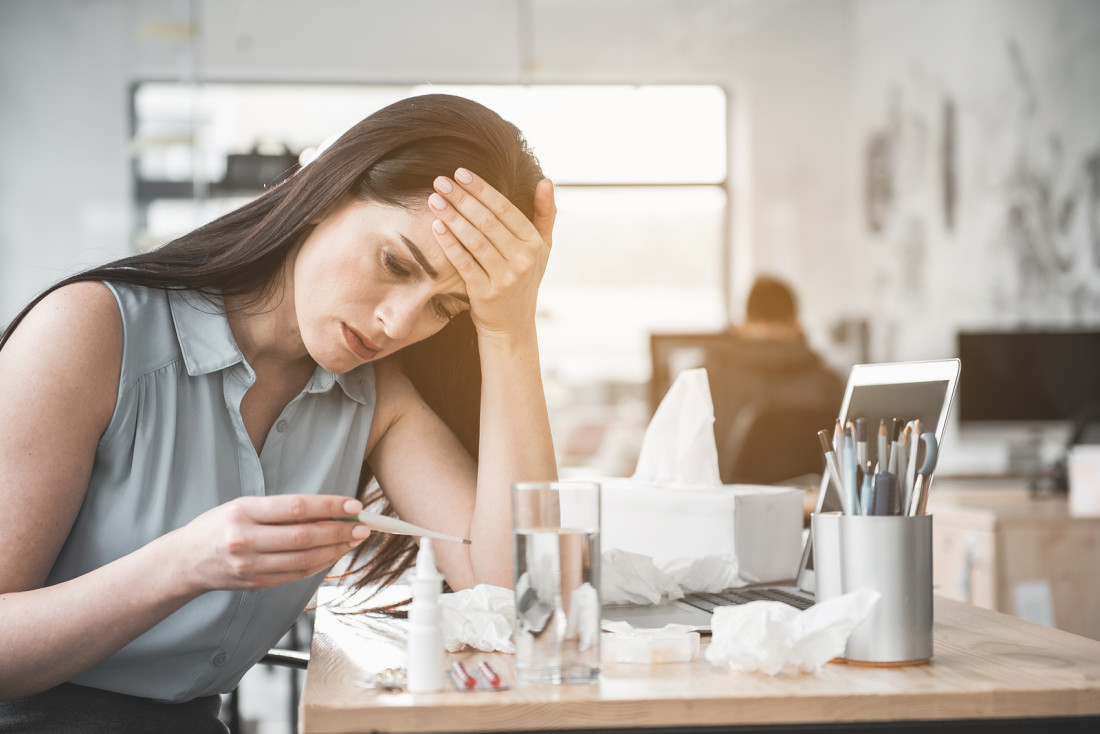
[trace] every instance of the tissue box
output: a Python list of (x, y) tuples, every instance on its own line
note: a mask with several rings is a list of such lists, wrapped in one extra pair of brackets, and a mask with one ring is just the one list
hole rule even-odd
[(746, 582), (770, 582), (792, 579), (796, 576), (802, 553), (803, 489), (760, 485), (726, 485), (710, 488), (656, 486), (636, 483), (628, 479), (606, 479), (601, 481), (602, 509), (601, 551), (617, 548), (651, 557), (659, 568), (666, 568), (670, 563), (718, 555), (735, 555), (739, 562), (740, 575)]

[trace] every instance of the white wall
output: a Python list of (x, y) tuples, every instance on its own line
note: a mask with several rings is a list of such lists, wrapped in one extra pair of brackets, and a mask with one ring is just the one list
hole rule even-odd
[(75, 0), (4, 0), (0, 5), (0, 255), (0, 322), (5, 324), (25, 301), (47, 284), (83, 266), (128, 253), (129, 231), (126, 84), (129, 77), (125, 9), (122, 2), (82, 2)]
[[(856, 114), (851, 131), (859, 181), (856, 191), (862, 259), (872, 265), (872, 277), (865, 283), (880, 306), (873, 318), (876, 352), (881, 360), (952, 356), (957, 328), (1100, 326), (1100, 3), (1086, 1), (966, 0), (962, 2), (895, 0), (860, 3), (854, 16)], [(878, 158), (885, 172), (876, 185), (880, 227), (875, 231), (866, 218), (867, 148), (876, 139), (883, 145)], [(954, 107), (954, 217), (945, 208), (944, 143), (947, 106)]]

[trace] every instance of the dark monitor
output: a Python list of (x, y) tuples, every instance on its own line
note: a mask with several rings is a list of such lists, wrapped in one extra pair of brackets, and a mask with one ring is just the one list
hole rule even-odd
[(959, 419), (961, 424), (1002, 423), (1036, 423), (1070, 421), (1084, 405), (1100, 401), (1100, 331), (1016, 331), (1012, 332), (960, 332), (957, 337), (959, 358), (964, 366), (959, 381)]

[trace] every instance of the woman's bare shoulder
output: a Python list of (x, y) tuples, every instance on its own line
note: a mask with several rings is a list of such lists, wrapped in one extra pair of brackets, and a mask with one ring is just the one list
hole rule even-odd
[(41, 587), (83, 501), (98, 442), (113, 414), (122, 356), (122, 330), (120, 313), (110, 289), (100, 283), (78, 283), (61, 287), (45, 296), (22, 320), (0, 352), (0, 423), (0, 506), (16, 509), (0, 520), (0, 538), (24, 537), (24, 543), (4, 543), (5, 562), (0, 577), (0, 591)]
[(12, 336), (13, 342), (22, 330), (29, 333), (31, 338), (49, 337), (85, 341), (91, 341), (115, 334), (121, 336), (121, 320), (118, 305), (113, 294), (107, 286), (100, 282), (89, 281), (69, 284), (53, 290), (31, 309)]
[(51, 292), (35, 305), (12, 333), (0, 353), (0, 383), (11, 381), (23, 391), (47, 388), (51, 391), (94, 401), (103, 409), (112, 409), (121, 365), (123, 332), (120, 312), (114, 296), (106, 286), (97, 282), (82, 282), (63, 286)]

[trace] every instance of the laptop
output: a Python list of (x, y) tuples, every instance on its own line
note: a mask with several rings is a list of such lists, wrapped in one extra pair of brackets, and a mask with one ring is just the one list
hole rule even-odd
[[(881, 419), (920, 420), (922, 432), (933, 432), (941, 444), (961, 366), (958, 359), (857, 365), (851, 369), (839, 413), (842, 424), (860, 417), (868, 419), (869, 433), (876, 433)], [(811, 534), (808, 529), (804, 532), (803, 549), (799, 568), (793, 583), (747, 585), (713, 593), (692, 593), (681, 599), (653, 605), (604, 605), (603, 622), (625, 620), (638, 628), (658, 628), (671, 623), (688, 625), (702, 632), (709, 632), (712, 609), (718, 606), (733, 605), (761, 599), (780, 601), (803, 609), (814, 603), (814, 572)], [(837, 490), (825, 475), (822, 479), (815, 512), (840, 511), (841, 503)], [(876, 452), (875, 439), (869, 435), (869, 456), (874, 462)], [(832, 434), (833, 426), (821, 426)]]

